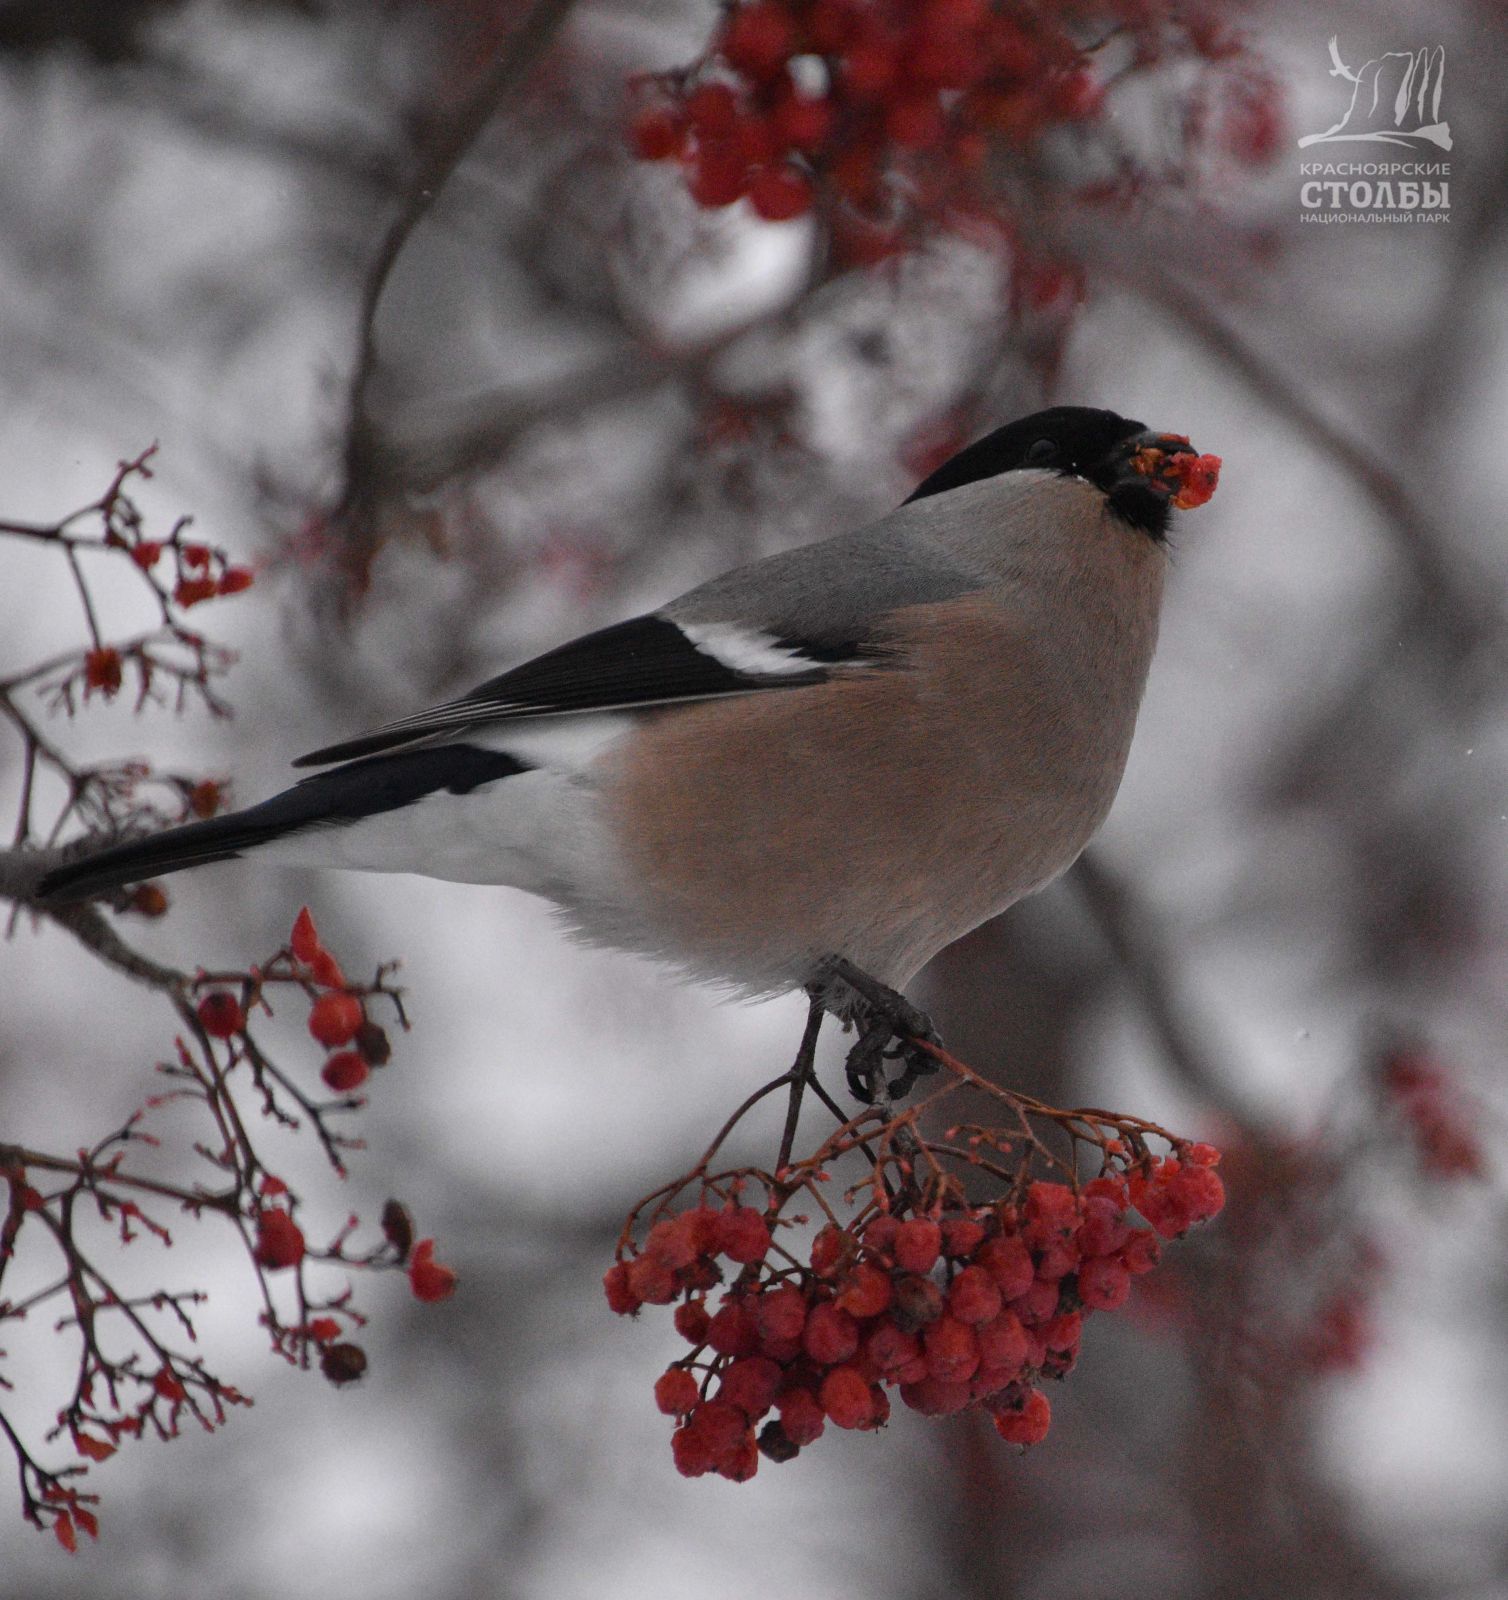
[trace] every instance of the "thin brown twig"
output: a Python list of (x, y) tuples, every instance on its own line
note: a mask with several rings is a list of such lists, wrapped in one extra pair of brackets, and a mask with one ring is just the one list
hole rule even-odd
[(423, 160), (405, 192), (402, 205), (385, 232), (365, 276), (358, 299), (356, 354), (348, 391), (345, 484), (338, 510), (348, 514), (364, 496), (364, 480), (377, 454), (367, 402), (376, 364), (376, 317), (395, 266), (415, 229), (428, 213), (464, 157), (510, 93), (527, 77), (554, 39), (575, 0), (538, 0)]

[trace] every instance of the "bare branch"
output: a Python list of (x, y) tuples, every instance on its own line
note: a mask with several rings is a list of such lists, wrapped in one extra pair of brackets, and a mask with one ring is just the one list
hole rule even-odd
[(344, 490), (339, 508), (348, 513), (362, 497), (364, 480), (379, 454), (367, 410), (368, 391), (376, 366), (376, 316), (394, 268), (412, 233), (431, 208), (459, 164), (508, 95), (522, 83), (555, 38), (575, 0), (538, 0), (526, 19), (429, 152), (408, 187), (401, 208), (384, 235), (362, 285), (358, 306), (356, 355), (349, 388)]

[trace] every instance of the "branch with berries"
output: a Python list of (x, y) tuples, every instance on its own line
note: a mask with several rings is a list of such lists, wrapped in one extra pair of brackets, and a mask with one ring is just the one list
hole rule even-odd
[[(107, 836), (214, 813), (223, 798), (219, 784), (171, 774), (155, 774), (141, 762), (81, 765), (70, 759), (44, 729), (45, 716), (73, 712), (96, 694), (108, 702), (131, 684), (137, 712), (150, 703), (167, 706), (180, 714), (195, 702), (219, 718), (230, 714), (215, 685), (235, 661), (232, 653), (187, 624), (184, 613), (203, 602), (244, 593), (254, 581), (250, 567), (235, 564), (222, 548), (188, 538), (193, 519), (181, 516), (164, 534), (153, 533), (134, 493), (151, 476), (155, 446), (121, 463), (101, 498), (48, 525), (0, 519), (0, 537), (44, 545), (65, 563), (78, 599), (84, 641), (69, 650), (9, 671), (0, 681), (0, 712), (20, 742), (22, 776), (12, 849), (54, 843), (72, 822)], [(132, 575), (157, 617), (156, 625), (126, 638), (109, 637), (102, 628), (96, 591), (105, 559)], [(46, 775), (61, 783), (63, 800), (47, 822), (38, 822), (39, 785)], [(166, 908), (153, 902), (133, 908), (152, 915)], [(150, 784), (162, 792), (156, 798), (142, 792)]]
[[(631, 1316), (645, 1306), (674, 1305), (674, 1328), (691, 1347), (654, 1385), (657, 1405), (678, 1422), (671, 1444), (678, 1471), (746, 1480), (765, 1459), (786, 1462), (833, 1427), (873, 1431), (888, 1421), (893, 1389), (905, 1406), (929, 1417), (982, 1408), (1005, 1440), (1027, 1446), (1046, 1437), (1052, 1412), (1042, 1384), (1068, 1376), (1077, 1358), (1086, 1317), (1124, 1305), (1134, 1279), (1157, 1266), (1162, 1243), (1215, 1216), (1225, 1203), (1217, 1149), (1182, 1139), (1143, 1119), (1092, 1108), (1061, 1110), (995, 1084), (938, 1046), (912, 1039), (942, 1073), (942, 1084), (902, 1111), (886, 1097), (840, 1126), (802, 1160), (777, 1160), (774, 1169), (716, 1166), (719, 1151), (762, 1098), (793, 1081), (788, 1073), (758, 1091), (729, 1119), (693, 1170), (649, 1195), (631, 1210), (604, 1286), (612, 1310)], [(937, 1109), (964, 1090), (984, 1098), (988, 1117), (936, 1129)], [(858, 1165), (863, 1170), (840, 1189), (835, 1181)]]
[[(111, 1135), (68, 1157), (0, 1143), (0, 1179), (8, 1188), (8, 1204), (0, 1234), (0, 1292), (20, 1274), (26, 1286), (0, 1298), (0, 1323), (23, 1321), (57, 1305), (56, 1331), (76, 1342), (76, 1378), (39, 1450), (0, 1408), (0, 1426), (18, 1461), (23, 1515), (72, 1550), (79, 1530), (95, 1535), (97, 1497), (80, 1486), (89, 1464), (105, 1461), (127, 1440), (150, 1432), (169, 1440), (189, 1421), (211, 1431), (248, 1398), (215, 1375), (197, 1343), (193, 1309), (204, 1299), (199, 1290), (159, 1288), (136, 1296), (122, 1291), (103, 1251), (149, 1241), (172, 1247), (171, 1214), (227, 1222), (249, 1264), (273, 1353), (338, 1385), (362, 1377), (368, 1358), (353, 1336), (367, 1321), (354, 1302), (349, 1273), (406, 1270), (412, 1291), (423, 1302), (444, 1299), (455, 1289), (455, 1274), (434, 1259), (434, 1240), (417, 1241), (406, 1208), (389, 1200), (374, 1231), (352, 1214), (321, 1243), (310, 1240), (302, 1195), (263, 1155), (260, 1127), (312, 1133), (331, 1170), (344, 1178), (347, 1154), (363, 1147), (343, 1126), (367, 1102), (358, 1092), (392, 1054), (388, 1034), (371, 1012), (383, 1006), (406, 1028), (401, 996), (383, 967), (366, 983), (351, 982), (320, 940), (307, 907), (298, 915), (289, 944), (247, 971), (181, 975), (173, 1000), (181, 1025), (171, 1058), (156, 1066), (165, 1085)], [(326, 1052), (317, 1088), (304, 1070), (278, 1063), (259, 1037), (258, 1017), (271, 1017), (275, 1003), (307, 1005), (307, 1032)], [(151, 1123), (171, 1107), (192, 1113), (191, 1147), (210, 1172), (199, 1184), (156, 1175), (147, 1164), (159, 1142)], [(41, 1453), (66, 1436), (76, 1460), (44, 1465)], [(98, 1241), (90, 1236), (93, 1221), (107, 1225)]]
[[(234, 658), (183, 620), (190, 607), (248, 590), (253, 575), (220, 548), (188, 539), (189, 518), (155, 536), (134, 496), (151, 472), (152, 450), (121, 464), (100, 499), (50, 525), (0, 521), (0, 535), (44, 546), (65, 562), (78, 596), (84, 640), (73, 648), (0, 679), (0, 708), (17, 736), (21, 776), (13, 846), (0, 852), (0, 893), (69, 931), (98, 962), (154, 990), (175, 1014), (173, 1053), (156, 1068), (165, 1085), (115, 1132), (69, 1154), (26, 1147), (0, 1133), (0, 1326), (56, 1317), (50, 1332), (74, 1342), (73, 1381), (41, 1440), (20, 1417), (34, 1409), (35, 1393), (15, 1393), (19, 1409), (0, 1406), (0, 1431), (17, 1460), (22, 1514), (69, 1549), (98, 1530), (97, 1499), (80, 1481), (131, 1437), (174, 1438), (189, 1421), (212, 1430), (248, 1398), (213, 1372), (212, 1357), (196, 1348), (199, 1289), (162, 1284), (138, 1291), (142, 1263), (119, 1252), (171, 1246), (176, 1218), (227, 1225), (247, 1259), (273, 1352), (340, 1385), (362, 1376), (367, 1356), (353, 1335), (364, 1325), (347, 1274), (404, 1269), (417, 1298), (434, 1302), (452, 1293), (456, 1275), (434, 1257), (434, 1240), (416, 1240), (406, 1209), (390, 1200), (372, 1231), (353, 1214), (326, 1236), (311, 1239), (302, 1194), (264, 1155), (264, 1131), (294, 1135), (340, 1178), (361, 1142), (346, 1131), (370, 1076), (392, 1053), (380, 1011), (408, 1027), (390, 965), (364, 983), (349, 980), (303, 909), (285, 947), (242, 971), (183, 970), (146, 957), (92, 904), (37, 907), (28, 897), (39, 876), (78, 848), (56, 842), (67, 827), (83, 824), (91, 842), (218, 811), (224, 791), (214, 779), (155, 773), (144, 762), (84, 765), (69, 758), (43, 725), (97, 694), (110, 701), (134, 678), (136, 710), (153, 705), (230, 714), (215, 685)], [(125, 640), (104, 635), (96, 589), (112, 559), (149, 596), (156, 626)], [(307, 1032), (324, 1053), (318, 1072), (284, 1063), (265, 1039), (264, 1022), (291, 1002), (307, 1006)], [(156, 917), (169, 909), (164, 890), (150, 881), (117, 896), (114, 909)], [(209, 1167), (199, 1182), (182, 1177), (187, 1157)], [(41, 820), (47, 788), (62, 791), (58, 806)], [(0, 1347), (0, 1392), (15, 1390)]]
[[(635, 82), (628, 140), (640, 159), (680, 163), (690, 196), (705, 209), (746, 201), (764, 221), (783, 222), (817, 210), (830, 229), (838, 257), (857, 266), (918, 246), (942, 228), (1002, 238), (1018, 266), (1014, 311), (1081, 297), (1082, 264), (1042, 253), (1038, 220), (1060, 206), (1143, 207), (1161, 193), (1182, 191), (1211, 146), (1226, 158), (1256, 166), (1274, 157), (1282, 135), (1275, 83), (1238, 35), (1207, 14), (1125, 0), (1059, 8), (986, 0), (747, 0), (727, 6), (701, 57), (684, 67)], [(1178, 103), (1168, 109), (1165, 156), (1131, 149), (1106, 107), (1129, 80), (1146, 80), (1173, 65), (1164, 82)]]

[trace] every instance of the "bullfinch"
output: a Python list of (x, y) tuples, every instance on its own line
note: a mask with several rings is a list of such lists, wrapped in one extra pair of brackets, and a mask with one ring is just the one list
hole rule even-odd
[(153, 876), (244, 855), (278, 863), (397, 872), (522, 889), (551, 901), (585, 941), (646, 954), (748, 997), (819, 985), (836, 965), (899, 991), (938, 950), (1064, 872), (1105, 819), (1122, 777), (1156, 639), (1173, 505), (1200, 503), (1188, 488), (1193, 446), (1106, 410), (1064, 406), (1041, 411), (993, 431), (934, 470), (900, 507), (871, 525), (736, 568), (645, 614), (590, 633), (510, 669), (461, 696), (295, 761), (325, 769), (252, 808), (112, 846), (54, 870), (39, 883), (39, 900), (76, 900)]

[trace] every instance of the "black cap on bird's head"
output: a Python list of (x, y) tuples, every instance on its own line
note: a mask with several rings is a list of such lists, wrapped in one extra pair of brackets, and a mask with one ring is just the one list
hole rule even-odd
[(1166, 482), (1135, 464), (1138, 454), (1151, 448), (1168, 456), (1197, 454), (1184, 436), (1153, 433), (1142, 423), (1103, 409), (1059, 405), (1002, 426), (956, 454), (924, 480), (907, 500), (913, 501), (1018, 470), (1040, 470), (1081, 478), (1104, 490), (1112, 510), (1124, 521), (1159, 540), (1166, 536), (1174, 494)]

